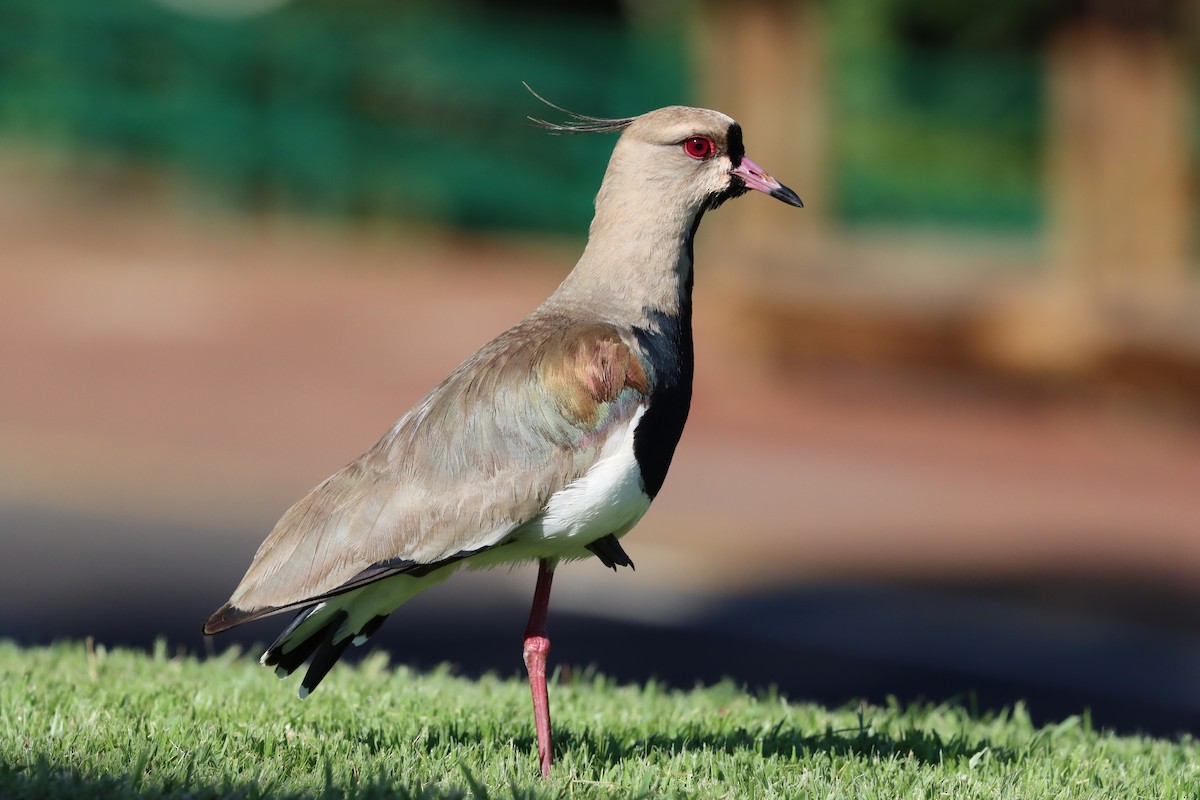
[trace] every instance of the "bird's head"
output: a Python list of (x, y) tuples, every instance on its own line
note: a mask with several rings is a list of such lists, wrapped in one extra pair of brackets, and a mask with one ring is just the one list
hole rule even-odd
[(631, 173), (662, 194), (683, 197), (702, 208), (715, 208), (726, 200), (741, 196), (751, 189), (760, 191), (796, 207), (804, 206), (799, 196), (770, 175), (746, 156), (740, 124), (724, 114), (712, 110), (679, 106), (672, 106), (652, 111), (632, 119), (625, 128), (614, 151), (613, 160), (629, 178)]
[(610, 192), (620, 187), (634, 192), (636, 196), (657, 198), (661, 201), (671, 198), (698, 212), (716, 207), (728, 199), (740, 196), (751, 189), (758, 190), (793, 206), (802, 207), (803, 203), (797, 194), (764, 171), (746, 155), (740, 125), (727, 115), (713, 110), (680, 106), (665, 107), (634, 117), (614, 119), (587, 116), (560, 108), (534, 93), (539, 99), (572, 118), (565, 123), (551, 123), (531, 118), (538, 125), (557, 133), (602, 132), (621, 132), (605, 177), (605, 186)]

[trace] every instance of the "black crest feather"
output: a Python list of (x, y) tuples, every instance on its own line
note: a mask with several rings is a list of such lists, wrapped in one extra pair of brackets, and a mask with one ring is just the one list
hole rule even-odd
[(535, 126), (554, 134), (598, 133), (622, 131), (636, 119), (635, 117), (619, 118), (604, 118), (581, 114), (566, 109), (548, 100), (535, 91), (529, 84), (523, 82), (524, 87), (537, 99), (551, 108), (567, 115), (570, 119), (561, 123), (552, 122), (531, 116), (527, 117)]

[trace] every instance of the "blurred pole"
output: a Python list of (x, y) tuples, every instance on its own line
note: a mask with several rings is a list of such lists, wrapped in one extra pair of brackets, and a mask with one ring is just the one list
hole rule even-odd
[(1072, 21), (1053, 39), (1049, 56), (1049, 109), (1048, 166), (1051, 257), (1061, 276), (1087, 299), (1157, 305), (1184, 296), (1192, 253), (1193, 198), (1190, 191), (1190, 77), (1164, 20), (1142, 20), (1138, 24), (1094, 14)]
[(807, 207), (801, 212), (774, 202), (754, 208), (752, 213), (719, 213), (705, 224), (720, 231), (708, 234), (724, 253), (736, 253), (744, 265), (764, 256), (794, 256), (798, 248), (821, 232), (830, 208), (827, 170), (828, 106), (826, 97), (824, 27), (819, 3), (798, 0), (755, 0), (738, 4), (709, 0), (703, 3), (692, 37), (699, 103), (727, 112), (743, 125), (748, 156), (803, 197)]
[[(1039, 371), (1056, 376), (1102, 374), (1110, 363), (1116, 371), (1138, 351), (1154, 363), (1194, 364), (1195, 311), (1200, 301), (1190, 270), (1194, 262), (1191, 127), (1193, 87), (1177, 13), (1196, 5), (1196, 0), (1108, 2), (1084, 2), (1083, 13), (1071, 17), (1050, 40), (1047, 62), (1048, 133), (1046, 142), (1049, 280), (998, 302), (987, 343), (993, 359), (1024, 371)], [(1187, 368), (1178, 369), (1176, 380), (1186, 380)], [(1152, 331), (1151, 340), (1138, 338)]]

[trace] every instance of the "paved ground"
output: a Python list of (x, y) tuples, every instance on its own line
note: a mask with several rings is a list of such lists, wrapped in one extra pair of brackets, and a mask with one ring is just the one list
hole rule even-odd
[[(222, 601), (278, 513), (305, 490), (362, 450), (464, 356), (538, 303), (566, 272), (576, 245), (447, 239), (430, 233), (345, 232), (291, 222), (236, 226), (51, 186), (17, 171), (0, 188), (0, 540), (5, 632), (34, 640), (101, 629), (134, 642), (172, 626), (133, 611), (160, 596), (187, 596), (189, 619)], [(623, 576), (576, 564), (556, 586), (559, 609), (651, 626), (734, 631), (730, 608), (833, 650), (895, 666), (929, 630), (969, 630), (970, 618), (948, 623), (934, 612), (950, 603), (989, 617), (994, 597), (1020, 612), (995, 630), (1065, 612), (1062, 631), (1116, 623), (1194, 634), (1200, 570), (1200, 428), (1125, 409), (1055, 403), (942, 380), (837, 371), (785, 376), (744, 351), (718, 276), (707, 282), (700, 239), (695, 407), (664, 493), (627, 546), (639, 569)], [(819, 587), (913, 585), (953, 587), (929, 603), (902, 590), (873, 606), (883, 615), (850, 614)], [(523, 600), (529, 575), (459, 576), (440, 597), (443, 609), (490, 592)], [(1107, 684), (1162, 685), (1162, 677), (1132, 665)], [(1198, 666), (1189, 637), (1162, 650), (1171, 664)], [(959, 638), (946, 634), (939, 669), (978, 669), (952, 660)], [(1051, 686), (1091, 664), (1086, 647), (1070, 658)], [(1200, 671), (1181, 669), (1180, 697), (1196, 694)], [(900, 650), (886, 646), (892, 623), (908, 633)], [(793, 607), (813, 624), (802, 630), (786, 627)], [(1140, 638), (1099, 637), (1121, 650)], [(1023, 643), (1042, 649), (1058, 634)]]

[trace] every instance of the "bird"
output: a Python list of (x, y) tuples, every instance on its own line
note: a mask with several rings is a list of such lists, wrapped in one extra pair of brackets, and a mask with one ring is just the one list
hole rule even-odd
[(692, 311), (694, 237), (704, 214), (754, 189), (795, 207), (804, 207), (801, 198), (746, 156), (741, 125), (720, 111), (675, 105), (620, 119), (570, 112), (533, 94), (567, 117), (559, 123), (529, 116), (534, 125), (555, 134), (619, 133), (596, 197), (588, 240), (575, 266), (542, 304), (466, 359), (364, 453), (323, 481), (286, 511), (262, 543), (232, 595), (202, 626), (208, 636), (255, 619), (290, 611), (297, 614), (260, 658), (283, 679), (308, 662), (298, 693), (305, 699), (351, 645), (364, 644), (397, 607), (460, 569), (537, 563), (537, 580), (521, 650), (533, 700), (538, 761), (542, 776), (549, 777), (553, 758), (546, 667), (549, 645), (546, 622), (553, 575), (559, 563), (594, 557), (609, 569), (635, 566), (620, 543), (658, 496), (689, 414), (694, 362)]

